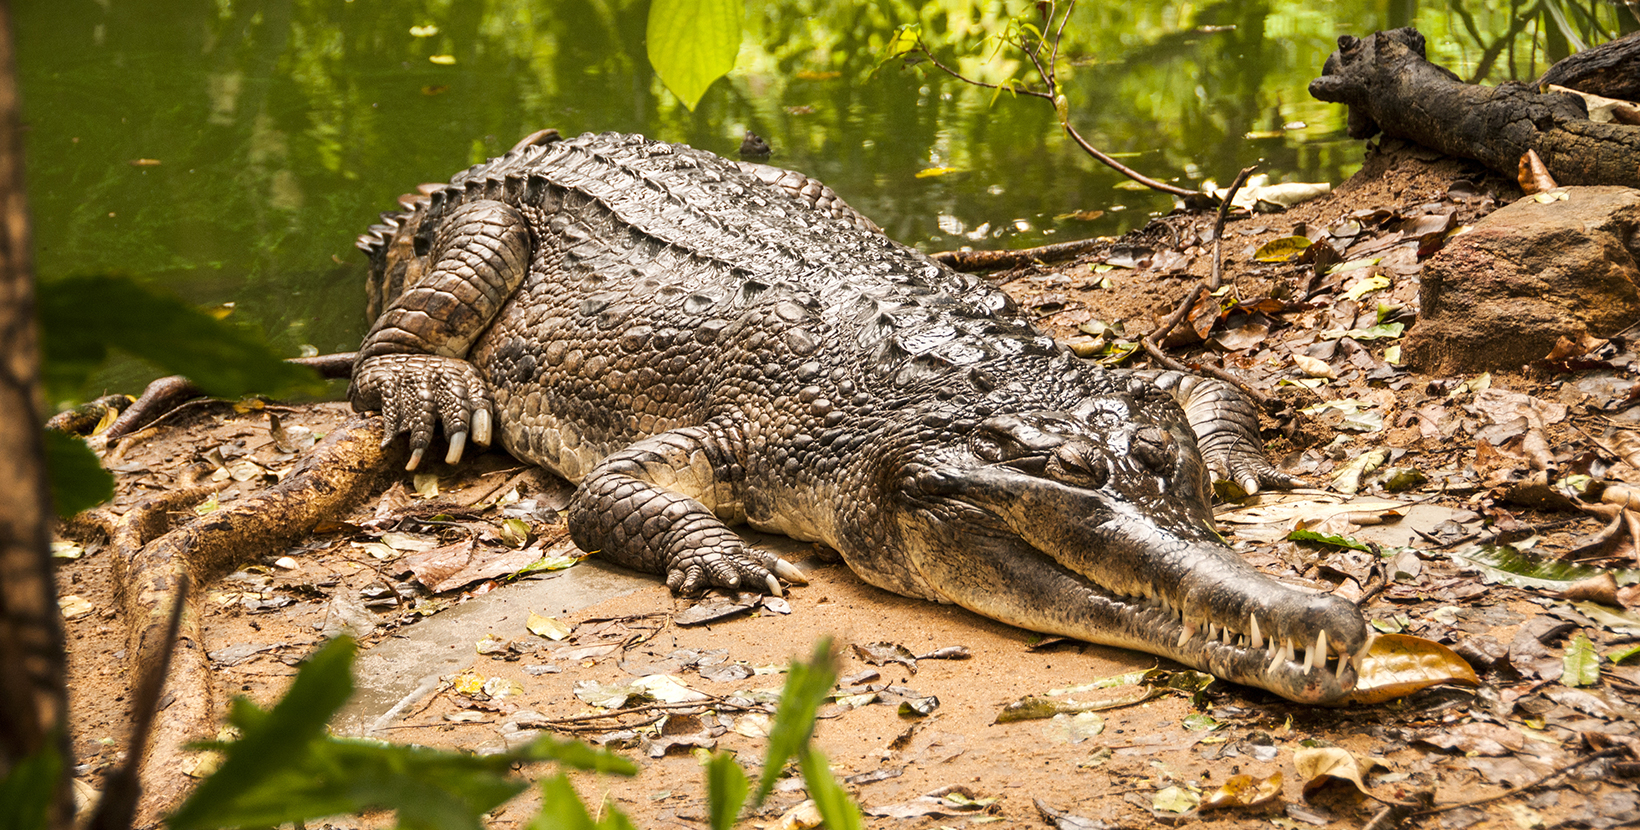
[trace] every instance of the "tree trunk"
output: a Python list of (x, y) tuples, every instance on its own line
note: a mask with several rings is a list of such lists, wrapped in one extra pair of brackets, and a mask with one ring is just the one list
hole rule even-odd
[(1402, 28), (1362, 38), (1339, 37), (1339, 49), (1327, 59), (1322, 76), (1311, 82), (1309, 90), (1316, 99), (1349, 105), (1349, 134), (1362, 139), (1379, 133), (1419, 143), (1450, 155), (1473, 159), (1513, 179), (1525, 152), (1534, 149), (1558, 183), (1640, 187), (1640, 127), (1590, 122), (1582, 100), (1570, 94), (1539, 94), (1534, 88), (1519, 84), (1485, 87), (1463, 83), (1456, 75), (1425, 60), (1424, 38), (1414, 29)]
[(0, 0), (0, 506), (0, 674), (0, 778), (12, 772), (20, 762), (48, 748), (56, 749), (62, 761), (49, 817), (51, 828), (69, 828), (73, 817), (68, 771), (72, 768), (67, 726), (66, 655), (49, 550), (50, 503), (41, 433), (38, 335), (35, 323), (30, 234), (23, 178), (22, 144), (18, 128), (18, 103), (9, 1)]
[(1549, 84), (1561, 86), (1604, 97), (1640, 102), (1640, 31), (1572, 55), (1550, 67), (1532, 86), (1540, 89)]

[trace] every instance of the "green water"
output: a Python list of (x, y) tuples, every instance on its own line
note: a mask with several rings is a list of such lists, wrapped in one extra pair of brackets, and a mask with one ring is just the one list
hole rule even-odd
[[(258, 325), (283, 352), (351, 350), (364, 332), (363, 261), (352, 240), (402, 193), (498, 153), (537, 128), (635, 131), (732, 155), (747, 128), (769, 139), (778, 163), (821, 178), (898, 239), (925, 248), (1012, 247), (1122, 232), (1171, 207), (1171, 198), (1119, 188), (1121, 178), (1090, 161), (1056, 131), (1052, 109), (1040, 100), (997, 95), (881, 56), (897, 25), (917, 22), (944, 61), (979, 79), (995, 81), (1020, 74), (1019, 53), (983, 40), (1030, 4), (944, 0), (934, 3), (749, 0), (739, 67), (688, 113), (653, 77), (643, 51), (646, 0), (285, 0), (22, 0), (14, 9), (39, 276), (44, 280), (85, 272), (123, 272), (159, 284), (200, 305), (232, 304), (234, 318)], [(1414, 23), (1429, 37), (1435, 59), (1468, 77), (1531, 78), (1580, 40), (1598, 43), (1635, 24), (1625, 9), (1594, 0), (1578, 3), (1261, 2), (1197, 4), (1151, 1), (1080, 5), (1066, 30), (1061, 71), (1073, 121), (1091, 141), (1150, 175), (1193, 187), (1256, 162), (1276, 179), (1339, 182), (1360, 163), (1361, 146), (1342, 136), (1343, 109), (1313, 101), (1304, 91), (1339, 36)], [(143, 370), (127, 367), (103, 383), (135, 384)], [(1105, 212), (1096, 222), (1054, 217), (1091, 209)]]

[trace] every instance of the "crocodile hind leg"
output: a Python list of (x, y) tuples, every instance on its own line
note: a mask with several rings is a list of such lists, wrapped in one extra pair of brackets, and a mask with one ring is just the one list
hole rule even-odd
[(1169, 393), (1185, 412), (1204, 461), (1215, 480), (1234, 482), (1250, 495), (1264, 488), (1291, 489), (1296, 483), (1293, 478), (1272, 465), (1265, 455), (1259, 433), (1258, 411), (1254, 403), (1233, 385), (1222, 380), (1169, 370), (1165, 371), (1139, 371), (1133, 373)]
[(715, 425), (681, 428), (647, 438), (605, 458), (584, 477), (569, 507), (568, 528), (576, 544), (617, 564), (647, 572), (664, 574), (669, 589), (686, 596), (710, 587), (782, 593), (777, 576), (798, 584), (806, 583), (799, 569), (775, 555), (748, 546), (726, 525), (745, 521), (745, 509), (740, 497), (745, 475), (737, 450), (742, 442), (737, 430)]
[(381, 410), (384, 420), (384, 442), (409, 431), (412, 452), (406, 469), (415, 469), (430, 445), (437, 422), (442, 421), (449, 444), (446, 461), (459, 461), (470, 433), (474, 442), (482, 446), (490, 443), (495, 404), (487, 384), (466, 357), (472, 345), (524, 279), (530, 260), (529, 230), (521, 214), (498, 201), (480, 200), (454, 208), (427, 249), (429, 266), (394, 299), (367, 336), (359, 352), (349, 396), (355, 410)]

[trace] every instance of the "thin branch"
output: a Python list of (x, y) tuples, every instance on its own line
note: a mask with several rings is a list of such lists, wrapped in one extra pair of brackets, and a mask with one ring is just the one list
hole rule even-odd
[(1462, 808), (1476, 806), (1500, 800), (1528, 792), (1541, 786), (1550, 780), (1596, 760), (1616, 757), (1629, 753), (1628, 747), (1610, 747), (1552, 770), (1534, 781), (1497, 795), (1443, 805), (1410, 813), (1408, 817), (1413, 818), (1439, 814)]
[(1095, 238), (1046, 245), (1027, 249), (968, 251), (949, 251), (930, 254), (931, 258), (957, 271), (991, 271), (1070, 259), (1105, 245), (1106, 241)]

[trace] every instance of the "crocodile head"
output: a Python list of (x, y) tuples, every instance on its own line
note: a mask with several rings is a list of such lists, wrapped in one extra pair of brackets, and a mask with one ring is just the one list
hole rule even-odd
[(1021, 627), (1159, 654), (1234, 682), (1261, 687), (1298, 702), (1337, 702), (1356, 684), (1356, 667), (1370, 637), (1356, 605), (1340, 598), (1286, 585), (1259, 573), (1225, 544), (1213, 529), (1206, 472), (1188, 425), (1175, 405), (1148, 393), (1100, 395), (1067, 411), (1037, 410), (991, 415), (970, 431), (921, 448), (899, 461), (895, 529), (925, 592)]

